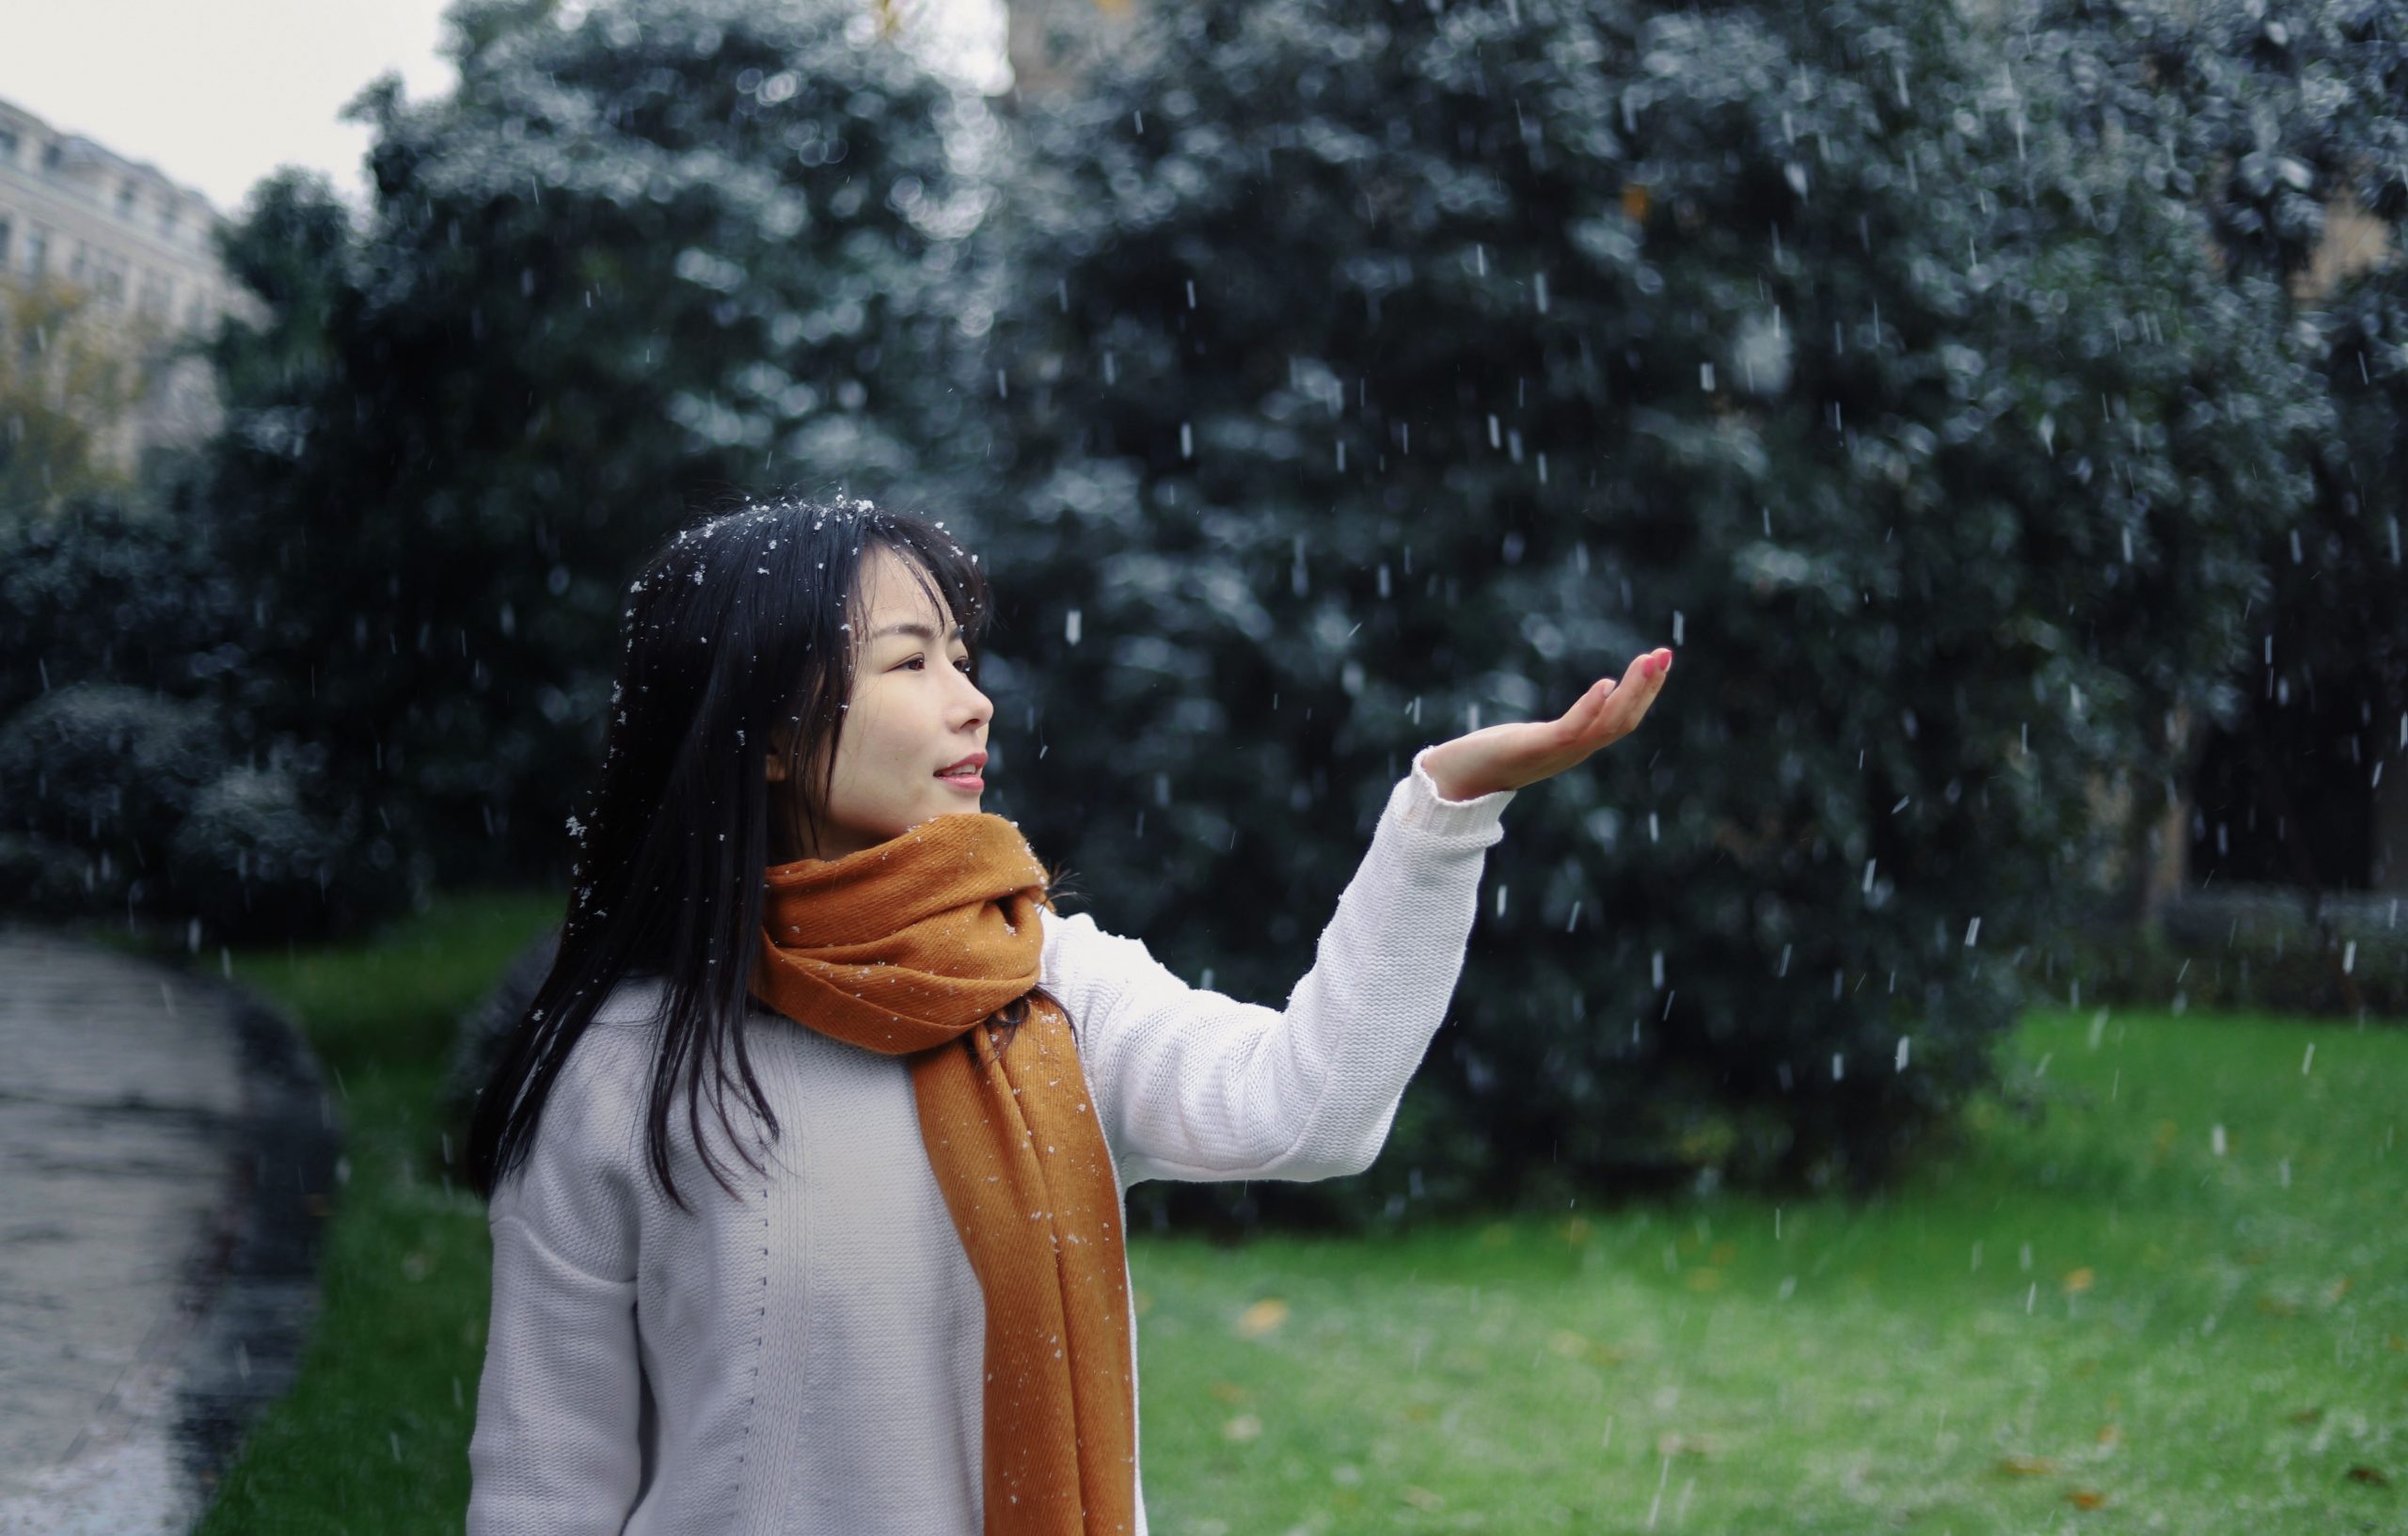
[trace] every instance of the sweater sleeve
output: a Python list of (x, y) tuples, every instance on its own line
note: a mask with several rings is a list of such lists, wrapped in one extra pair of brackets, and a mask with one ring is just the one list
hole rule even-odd
[(640, 1492), (639, 1416), (642, 1387), (634, 1315), (638, 1231), (625, 1095), (594, 1091), (599, 1025), (591, 1025), (557, 1081), (524, 1165), (498, 1188), (489, 1208), (493, 1259), (490, 1320), (470, 1447), (471, 1489), (466, 1536), (618, 1536)]
[(1306, 1181), (1362, 1172), (1377, 1158), (1402, 1096), (1451, 1000), (1474, 918), (1485, 850), (1502, 838), (1500, 816), (1515, 790), (1454, 802), (1441, 798), (1423, 763), (1426, 747), (1392, 791), (1369, 849), (1319, 940), (1316, 960), (1280, 1010), (1189, 986), (1153, 958), (1142, 942), (1100, 930), (1089, 914), (1048, 921), (1048, 975), (1080, 1026), (1082, 1061), (1123, 1187), (1151, 1179), (1196, 1181), (1269, 1178)]

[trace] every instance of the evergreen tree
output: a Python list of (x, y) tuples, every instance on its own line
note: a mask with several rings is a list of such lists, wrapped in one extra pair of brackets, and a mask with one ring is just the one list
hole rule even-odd
[(1375, 1171), (1341, 1189), (1267, 1189), (1238, 1199), (1354, 1213), (1478, 1195), (1546, 1198), (1646, 1170), (1775, 1180), (1880, 1179), (1994, 1071), (1990, 1046), (2037, 988), (2066, 995), (2041, 947), (2077, 912), (2107, 837), (2096, 791), (2168, 771), (2172, 713), (2229, 692), (2258, 539), (2305, 494), (2298, 443), (2314, 391), (2279, 335), (2209, 263), (2198, 220), (2152, 183), (2145, 158), (2098, 153), (2076, 137), (2033, 41), (1923, 3), (1645, 9), (1611, 0), (1209, 0), (1149, 11), (1132, 48), (1027, 125), (1031, 191), (1013, 205), (1014, 298), (996, 325), (992, 369), (1011, 437), (981, 515), (1032, 526), (1007, 570), (1049, 602), (1029, 688), (1061, 733), (1030, 816), (1183, 974), (1268, 1000), (1293, 979), (1409, 753), (1487, 718), (1550, 716), (1640, 650), (1668, 642), (1683, 659), (1643, 737), (1524, 798), (1497, 851), (1455, 1009)]
[[(2073, 117), (2090, 141), (2145, 158), (2151, 180), (2200, 211), (2228, 282), (2287, 327), (2312, 362), (2321, 398), (2286, 450), (2312, 466), (2314, 495), (2294, 515), (2272, 521), (2256, 553), (2268, 583), (2250, 611), (2239, 687), (2196, 744), (2193, 876), (2298, 887), (2321, 926), (2328, 1005), (2363, 1016), (2365, 1000), (2323, 903), (2328, 890), (2364, 887), (2375, 874), (2373, 813), (2385, 760), (2408, 743), (2408, 572), (2400, 552), (2408, 498), (2408, 263), (2400, 260), (2408, 211), (2408, 7), (2398, 0), (2225, 0), (2176, 9), (2151, 0), (2052, 0), (2029, 17), (2070, 90)], [(2337, 231), (2328, 223), (2337, 210), (2352, 222)]]
[(923, 427), (955, 446), (935, 365), (911, 356), (953, 326), (957, 244), (982, 214), (983, 101), (876, 38), (855, 7), (776, 0), (678, 0), (567, 9), (544, 0), (472, 0), (451, 13), (460, 84), (443, 99), (408, 103), (389, 78), (366, 91), (354, 109), (374, 128), (372, 208), (356, 230), (325, 187), (291, 176), (263, 186), (228, 245), (229, 263), (268, 305), (263, 325), (230, 329), (217, 352), (230, 413), (214, 483), (230, 561), (260, 580), (246, 705), (266, 733), (307, 747), (341, 804), (404, 845), (427, 844), (447, 880), (533, 872), (565, 863), (561, 818), (599, 750), (624, 580), (642, 550), (703, 500), (804, 478), (910, 499)]

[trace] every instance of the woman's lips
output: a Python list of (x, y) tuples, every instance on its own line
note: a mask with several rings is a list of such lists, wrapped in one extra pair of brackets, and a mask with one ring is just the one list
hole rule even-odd
[(974, 794), (982, 791), (984, 786), (983, 777), (973, 772), (958, 775), (937, 775), (940, 782), (966, 792)]

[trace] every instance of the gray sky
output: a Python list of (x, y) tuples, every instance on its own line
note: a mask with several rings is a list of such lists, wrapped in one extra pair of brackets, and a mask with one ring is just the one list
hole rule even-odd
[[(448, 90), (457, 77), (438, 52), (447, 0), (0, 0), (0, 93), (63, 131), (79, 133), (201, 191), (224, 213), (235, 213), (251, 185), (281, 164), (320, 168), (356, 201), (367, 195), (360, 161), (369, 142), (364, 127), (337, 120), (341, 106), (379, 73), (396, 69), (412, 99)], [(943, 28), (927, 34), (932, 57), (987, 81), (1003, 70), (1000, 0), (927, 0), (902, 8), (907, 17)]]

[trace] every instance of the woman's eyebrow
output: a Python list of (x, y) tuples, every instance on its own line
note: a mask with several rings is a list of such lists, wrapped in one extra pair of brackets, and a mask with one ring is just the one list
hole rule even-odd
[[(929, 625), (916, 622), (905, 622), (890, 625), (869, 637), (873, 640), (895, 634), (904, 634), (916, 637), (926, 641), (934, 642), (937, 634)], [(961, 638), (961, 628), (958, 624), (948, 638)]]

